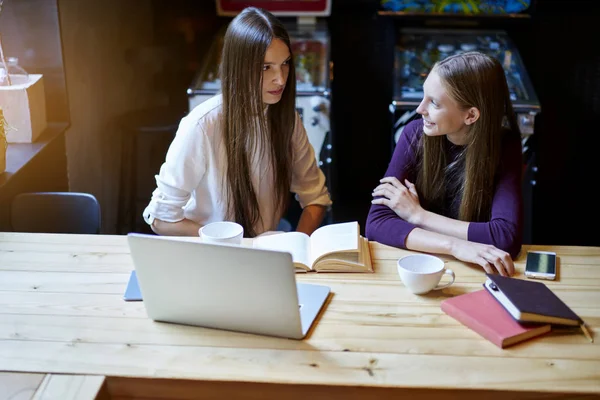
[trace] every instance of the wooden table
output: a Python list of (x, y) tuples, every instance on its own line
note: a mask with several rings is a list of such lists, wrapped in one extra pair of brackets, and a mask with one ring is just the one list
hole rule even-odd
[[(484, 396), (501, 399), (513, 398), (600, 397), (600, 340), (591, 343), (578, 331), (554, 333), (501, 350), (440, 311), (442, 299), (482, 288), (484, 272), (447, 257), (447, 264), (456, 274), (456, 283), (448, 289), (422, 296), (413, 295), (404, 288), (396, 272), (396, 259), (410, 252), (370, 243), (376, 274), (297, 274), (298, 281), (328, 284), (334, 293), (308, 339), (298, 341), (149, 321), (142, 302), (123, 302), (122, 297), (132, 266), (125, 236), (0, 233), (0, 398), (11, 390), (11, 382), (26, 382), (27, 390), (47, 390), (54, 381), (56, 396), (37, 393), (35, 398), (191, 399), (196, 398), (278, 398), (311, 400), (328, 398), (362, 399), (401, 394), (411, 398), (460, 398)], [(588, 323), (592, 331), (600, 332), (600, 247), (523, 247), (523, 255), (529, 248), (556, 251), (559, 257), (559, 279), (547, 284)], [(522, 273), (525, 258), (522, 254), (515, 263)]]

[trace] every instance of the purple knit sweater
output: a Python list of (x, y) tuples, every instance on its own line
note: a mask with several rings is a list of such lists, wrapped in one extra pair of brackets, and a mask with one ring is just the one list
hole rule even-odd
[[(510, 253), (513, 258), (520, 252), (522, 237), (522, 196), (521, 192), (522, 150), (520, 140), (516, 135), (512, 136), (507, 135), (503, 143), (500, 166), (496, 176), (496, 185), (489, 222), (470, 222), (468, 230), (468, 240), (491, 245)], [(383, 205), (372, 205), (368, 215), (365, 232), (368, 239), (404, 249), (407, 236), (416, 226), (402, 219), (388, 207)], [(423, 120), (418, 119), (406, 125), (398, 142), (385, 176), (394, 176), (402, 182), (406, 179), (414, 183), (416, 179), (416, 171), (414, 167), (417, 163), (415, 147), (423, 134)], [(457, 220), (457, 211), (461, 196), (447, 196), (442, 210), (430, 210)], [(447, 141), (448, 163), (454, 161), (462, 147), (456, 146)]]

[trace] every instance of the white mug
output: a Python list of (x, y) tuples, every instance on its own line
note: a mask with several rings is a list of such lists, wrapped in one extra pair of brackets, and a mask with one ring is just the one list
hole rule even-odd
[[(398, 272), (403, 283), (413, 294), (424, 294), (432, 290), (437, 290), (445, 288), (453, 284), (455, 280), (455, 276), (453, 271), (444, 267), (444, 262), (439, 258), (431, 255), (423, 254), (413, 254), (399, 259), (397, 263)], [(443, 285), (437, 286), (445, 273), (451, 277), (451, 281)]]
[(199, 229), (199, 235), (204, 243), (229, 244), (241, 245), (244, 231), (243, 227), (237, 223), (228, 221), (212, 222)]

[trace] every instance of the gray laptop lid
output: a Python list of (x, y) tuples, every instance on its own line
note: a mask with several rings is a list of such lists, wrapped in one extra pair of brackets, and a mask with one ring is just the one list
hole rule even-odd
[[(140, 289), (148, 316), (154, 320), (299, 339), (304, 337), (329, 294), (329, 288), (324, 286), (299, 284), (297, 289), (294, 267), (290, 253), (255, 249), (235, 246), (208, 244), (181, 239), (130, 233), (128, 241)], [(301, 319), (299, 305), (301, 304), (303, 315)], [(303, 298), (299, 301), (299, 291)]]

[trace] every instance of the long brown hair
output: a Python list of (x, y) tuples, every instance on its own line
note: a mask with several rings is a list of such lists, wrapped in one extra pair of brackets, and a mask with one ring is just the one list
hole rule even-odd
[(223, 105), (222, 127), (228, 166), (226, 176), (228, 192), (227, 201), (228, 219), (232, 219), (243, 226), (246, 236), (252, 237), (256, 236), (255, 225), (262, 218), (250, 175), (250, 168), (253, 157), (263, 148), (267, 154), (258, 154), (259, 158), (268, 157), (274, 181), (274, 212), (278, 218), (283, 214), (290, 195), (292, 154), (292, 137), (295, 120), (296, 79), (293, 59), (290, 60), (288, 78), (281, 99), (278, 103), (269, 105), (266, 114), (262, 96), (262, 82), (264, 58), (268, 47), (274, 39), (280, 39), (285, 43), (292, 54), (289, 36), (285, 28), (277, 18), (267, 11), (249, 6), (231, 21), (225, 34), (220, 71), (222, 85)]
[[(498, 60), (478, 52), (468, 52), (451, 56), (435, 64), (432, 70), (438, 74), (447, 93), (463, 111), (475, 106), (480, 112), (479, 119), (468, 128), (467, 143), (456, 162), (447, 165), (445, 148), (448, 140), (445, 136), (422, 136), (421, 161), (416, 184), (420, 199), (425, 207), (440, 206), (448, 195), (447, 190), (452, 190), (451, 195), (462, 195), (458, 212), (458, 218), (463, 221), (478, 222), (490, 220), (495, 184), (495, 178), (499, 165), (504, 134), (521, 136), (510, 98), (504, 71)], [(445, 184), (454, 181), (454, 187)]]

